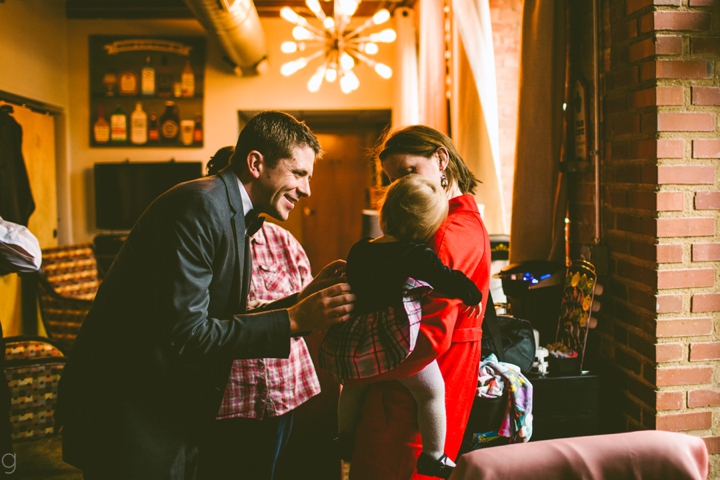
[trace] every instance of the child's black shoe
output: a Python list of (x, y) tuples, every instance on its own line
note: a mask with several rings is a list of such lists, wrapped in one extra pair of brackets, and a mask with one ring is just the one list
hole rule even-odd
[(417, 462), (417, 472), (423, 475), (437, 477), (445, 479), (448, 479), (453, 471), (454, 467), (446, 462), (450, 462), (447, 455), (443, 454), (439, 459), (435, 459), (425, 453), (421, 453)]

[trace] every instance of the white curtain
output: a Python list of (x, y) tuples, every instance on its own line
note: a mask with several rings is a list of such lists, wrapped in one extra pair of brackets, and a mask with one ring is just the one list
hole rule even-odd
[(392, 124), (392, 128), (395, 129), (419, 123), (418, 59), (414, 13), (410, 8), (403, 7), (395, 9), (394, 13), (397, 36), (396, 45), (396, 59), (394, 73), (394, 90)]
[(490, 233), (507, 233), (502, 187), (499, 147), (499, 128), (495, 60), (492, 37), (492, 30), (488, 0), (452, 0), (452, 6), (454, 23), (453, 36), (453, 74), (452, 131), (456, 146), (470, 168), (483, 183), (479, 185), (476, 195), (479, 204), (484, 204), (484, 221)]
[(499, 129), (495, 61), (492, 36), (492, 29), (489, 4), (488, 0), (452, 0), (452, 7), (455, 24), (460, 33), (463, 45), (475, 83), (482, 107), (482, 114), (485, 120), (485, 124), (496, 169), (500, 172), (499, 143)]
[[(419, 123), (433, 127), (445, 133), (451, 133), (458, 150), (474, 173), (483, 183), (479, 185), (476, 196), (478, 203), (484, 206), (484, 220), (490, 233), (507, 233), (500, 169), (497, 93), (489, 0), (451, 0), (453, 27), (450, 49), (452, 53), (452, 104), (450, 109), (452, 128), (448, 124), (448, 104), (446, 95), (445, 22), (444, 2), (440, 0), (419, 0), (416, 9), (419, 21), (419, 52), (418, 57), (419, 83)], [(400, 85), (395, 92), (403, 90)]]

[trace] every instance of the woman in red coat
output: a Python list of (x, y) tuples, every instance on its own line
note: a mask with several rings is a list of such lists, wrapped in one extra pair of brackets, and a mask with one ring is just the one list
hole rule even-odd
[[(430, 295), (423, 304), (423, 318), (416, 348), (404, 362), (389, 372), (366, 380), (347, 381), (354, 385), (371, 383), (365, 398), (361, 420), (357, 427), (350, 473), (351, 480), (415, 480), (432, 478), (419, 475), (414, 471), (422, 444), (418, 430), (416, 405), (408, 390), (395, 380), (412, 375), (436, 358), (445, 381), (447, 428), (445, 451), (451, 459), (456, 460), (476, 391), (481, 348), (482, 318), (467, 310), (460, 300)], [(488, 295), (491, 263), (489, 238), (473, 196), (478, 181), (469, 170), (448, 137), (435, 129), (423, 126), (412, 126), (390, 133), (383, 143), (378, 155), (385, 172), (391, 181), (413, 172), (440, 181), (449, 197), (449, 215), (429, 244), (446, 266), (463, 272), (476, 284), (483, 294), (483, 313)]]

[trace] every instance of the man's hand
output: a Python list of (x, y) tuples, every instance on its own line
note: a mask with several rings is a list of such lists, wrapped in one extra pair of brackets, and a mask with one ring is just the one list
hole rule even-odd
[(288, 310), (290, 322), (290, 331), (293, 335), (327, 328), (337, 323), (347, 321), (354, 306), (355, 295), (351, 293), (349, 283), (338, 283), (306, 297)]
[(305, 289), (298, 294), (298, 302), (313, 294), (330, 286), (344, 282), (346, 282), (345, 271), (346, 262), (343, 260), (335, 260), (324, 267), (305, 288)]

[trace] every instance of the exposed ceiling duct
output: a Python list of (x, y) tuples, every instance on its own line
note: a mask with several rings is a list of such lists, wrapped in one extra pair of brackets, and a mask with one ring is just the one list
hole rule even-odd
[(209, 34), (215, 37), (222, 47), (225, 53), (225, 59), (238, 75), (262, 73), (267, 64), (267, 49), (265, 35), (261, 25), (257, 11), (252, 0), (184, 0), (187, 5)]

